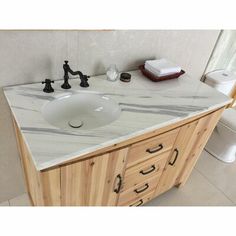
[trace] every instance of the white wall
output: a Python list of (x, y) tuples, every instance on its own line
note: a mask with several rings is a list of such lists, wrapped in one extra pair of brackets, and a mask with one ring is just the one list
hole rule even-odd
[(69, 60), (72, 69), (79, 69), (85, 73), (90, 75), (103, 74), (107, 66), (112, 63), (115, 63), (121, 71), (130, 70), (134, 69), (146, 59), (155, 58), (166, 57), (179, 64), (191, 76), (196, 79), (200, 79), (204, 70), (220, 31), (201, 30), (173, 31), (168, 30), (138, 31), (129, 31), (124, 31), (0, 31), (0, 202), (18, 195), (25, 191), (22, 176), (14, 134), (11, 121), (10, 112), (3, 95), (1, 87), (8, 85), (12, 85), (40, 81), (44, 80), (45, 78), (58, 79), (62, 78), (63, 74), (62, 66), (65, 59)]

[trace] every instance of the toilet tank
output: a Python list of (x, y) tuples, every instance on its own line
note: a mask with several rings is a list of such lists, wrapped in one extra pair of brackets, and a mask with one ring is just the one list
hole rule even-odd
[(205, 75), (205, 83), (223, 93), (228, 96), (230, 96), (232, 89), (233, 89), (236, 82), (236, 75), (233, 73), (229, 71), (221, 70), (215, 70), (217, 71), (210, 72)]

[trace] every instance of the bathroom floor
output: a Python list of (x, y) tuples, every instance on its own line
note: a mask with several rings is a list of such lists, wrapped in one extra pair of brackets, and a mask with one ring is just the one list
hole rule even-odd
[[(155, 199), (146, 204), (146, 206), (232, 206), (236, 205), (236, 162), (232, 164), (226, 164), (216, 159), (204, 150), (201, 156), (186, 185), (180, 189), (174, 188)], [(0, 206), (29, 206), (30, 204), (27, 194), (23, 194), (7, 201), (0, 203)]]

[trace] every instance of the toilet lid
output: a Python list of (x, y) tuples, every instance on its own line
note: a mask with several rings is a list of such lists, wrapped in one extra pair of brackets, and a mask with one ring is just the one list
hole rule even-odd
[(236, 110), (232, 108), (228, 109), (226, 109), (223, 113), (223, 114), (220, 120), (220, 123), (224, 124), (224, 125), (233, 130), (236, 132)]

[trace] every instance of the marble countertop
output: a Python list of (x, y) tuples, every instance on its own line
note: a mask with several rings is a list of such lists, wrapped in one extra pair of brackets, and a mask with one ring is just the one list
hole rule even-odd
[[(125, 83), (118, 80), (114, 82), (107, 81), (105, 75), (93, 77), (89, 79), (90, 88), (80, 88), (78, 78), (69, 80), (73, 89), (65, 90), (60, 87), (62, 80), (57, 80), (53, 85), (55, 92), (48, 94), (42, 91), (44, 86), (40, 83), (22, 85), (5, 87), (4, 92), (20, 130), (32, 156), (33, 161), (37, 170), (42, 170), (111, 145), (174, 123), (223, 106), (229, 103), (231, 99), (222, 94), (205, 84), (195, 79), (192, 79), (185, 74), (178, 79), (155, 83), (143, 77), (139, 71), (132, 71), (132, 79), (130, 83)], [(43, 117), (41, 111), (42, 106), (56, 97), (70, 94), (79, 93), (81, 90), (89, 92), (95, 92), (108, 96), (117, 102), (120, 106), (122, 111), (120, 117), (113, 122), (105, 126), (90, 130), (82, 130), (78, 133), (73, 133), (60, 129), (49, 124)]]

